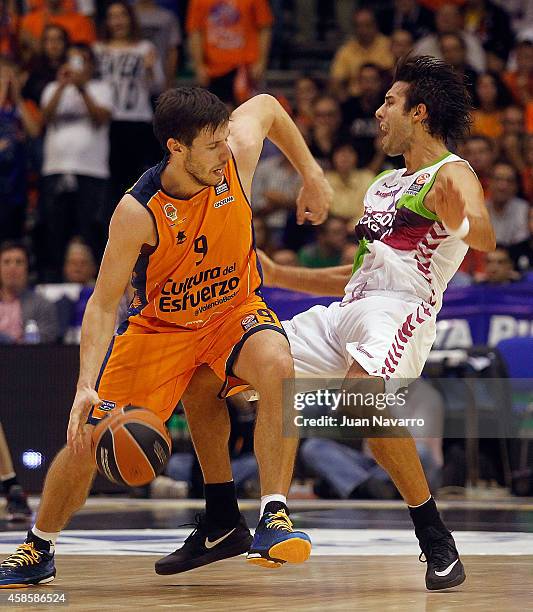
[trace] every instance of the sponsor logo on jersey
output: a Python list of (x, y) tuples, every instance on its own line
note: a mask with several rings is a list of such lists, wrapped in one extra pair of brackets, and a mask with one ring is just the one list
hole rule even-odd
[(223, 193), (227, 192), (229, 189), (229, 187), (227, 183), (225, 177), (221, 183), (215, 186), (215, 195), (220, 195)]
[(252, 314), (250, 314), (245, 317), (241, 322), (244, 331), (248, 331), (251, 328), (259, 323), (259, 322), (256, 315)]
[(371, 359), (373, 359), (373, 357), (365, 348), (360, 345), (356, 347), (356, 350), (360, 352), (366, 356)]
[(102, 402), (98, 407), (100, 410), (105, 411), (109, 411), (113, 410), (116, 406), (116, 403), (108, 400), (102, 400)]
[(227, 204), (232, 202), (236, 199), (232, 195), (215, 202), (214, 204), (214, 208), (219, 208)]
[(430, 178), (431, 175), (428, 173), (423, 173), (419, 175), (406, 191), (405, 193), (409, 195), (417, 195)]
[(167, 218), (174, 222), (176, 222), (178, 218), (177, 215), (177, 210), (173, 204), (172, 203), (168, 203), (164, 205), (163, 209), (165, 214)]
[(176, 237), (176, 244), (178, 245), (184, 243), (186, 239), (186, 235), (184, 231), (179, 231)]
[(196, 316), (212, 307), (231, 300), (237, 295), (240, 282), (240, 278), (234, 275), (236, 268), (236, 262), (225, 267), (217, 266), (213, 268), (208, 268), (179, 281), (169, 278), (165, 283), (161, 291), (161, 296), (159, 300), (159, 311), (168, 313), (184, 311), (194, 307)]
[(383, 184), (385, 188), (390, 189), (394, 188), (395, 187), (398, 185), (398, 182), (393, 183), (392, 185), (388, 185), (386, 181), (385, 180)]
[(398, 192), (396, 191), (385, 191), (385, 192), (378, 189), (378, 191), (376, 191), (374, 195), (375, 195), (382, 198), (387, 198), (392, 197)]

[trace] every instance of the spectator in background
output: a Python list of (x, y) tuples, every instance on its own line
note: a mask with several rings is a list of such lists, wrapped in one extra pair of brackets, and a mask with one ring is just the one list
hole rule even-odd
[(513, 263), (509, 253), (508, 249), (502, 246), (497, 246), (495, 250), (491, 252), (485, 253), (486, 262), (485, 269), (485, 277), (483, 283), (500, 285), (509, 283), (520, 279), (519, 275), (513, 268)]
[(27, 98), (32, 100), (39, 106), (42, 94), (47, 84), (56, 80), (57, 73), (59, 69), (66, 61), (67, 50), (70, 44), (67, 31), (61, 26), (51, 24), (45, 27), (42, 34), (40, 46), (40, 52), (32, 58), (29, 68), (29, 74), (23, 89), (23, 95)]
[(414, 39), (410, 32), (403, 30), (395, 30), (390, 37), (390, 51), (393, 57), (393, 67), (403, 57), (410, 53), (414, 44)]
[(357, 153), (351, 142), (341, 142), (334, 147), (332, 155), (332, 170), (326, 172), (326, 177), (333, 190), (333, 197), (330, 214), (346, 220), (351, 231), (364, 212), (363, 200), (367, 189), (372, 182), (374, 174), (366, 169), (357, 169)]
[(306, 267), (313, 268), (329, 267), (339, 265), (342, 259), (343, 252), (348, 236), (345, 220), (334, 216), (329, 216), (327, 220), (321, 225), (316, 227), (316, 241), (301, 248), (298, 254), (298, 258), (301, 265)]
[(522, 190), (530, 205), (533, 205), (533, 134), (527, 134), (524, 139), (523, 159), (524, 163), (521, 173), (521, 178)]
[(422, 5), (416, 0), (393, 0), (390, 5), (381, 11), (378, 16), (383, 32), (387, 35), (391, 35), (396, 30), (403, 30), (409, 32), (415, 41), (429, 33), (433, 29), (434, 21), (433, 13)]
[(95, 257), (100, 258), (103, 252), (105, 229), (108, 221), (109, 175), (109, 126), (112, 108), (112, 91), (110, 85), (104, 81), (94, 78), (95, 58), (91, 48), (85, 45), (74, 45), (69, 49), (67, 62), (60, 69), (56, 80), (45, 88), (42, 98), (42, 108), (44, 121), (47, 126), (44, 143), (43, 184), (41, 195), (41, 205), (46, 247), (42, 263), (45, 269), (44, 277), (47, 282), (59, 280), (67, 242), (75, 234), (80, 234), (91, 249)]
[(299, 189), (301, 185), (299, 175), (284, 155), (278, 155), (259, 162), (253, 178), (252, 189), (252, 206), (254, 213), (254, 218), (259, 217), (264, 219), (274, 245), (279, 248), (282, 244), (283, 236), (287, 223), (288, 213), (295, 208), (295, 204)]
[(4, 0), (0, 5), (0, 56), (12, 59), (17, 58), (19, 52), (18, 35), (20, 23), (20, 19), (17, 0)]
[(27, 155), (25, 144), (28, 137), (37, 137), (41, 130), (40, 116), (36, 105), (30, 101), (24, 99), (21, 92), (21, 76), (18, 66), (6, 58), (0, 58), (0, 241), (22, 237), (27, 201)]
[(521, 175), (525, 167), (525, 160), (524, 156), (526, 136), (524, 132), (525, 125), (523, 108), (513, 105), (508, 107), (503, 111), (501, 120), (503, 132), (499, 140), (500, 152), (503, 158), (512, 164)]
[(414, 51), (415, 55), (430, 55), (443, 60), (439, 44), (439, 36), (452, 33), (460, 35), (464, 42), (466, 51), (466, 63), (476, 71), (481, 72), (486, 70), (486, 64), (485, 53), (481, 44), (478, 38), (464, 29), (464, 22), (462, 14), (459, 7), (449, 4), (445, 4), (438, 9), (435, 15), (435, 21), (436, 33), (430, 34), (420, 40), (415, 44)]
[(63, 266), (63, 282), (80, 284), (79, 293), (75, 299), (65, 293), (56, 302), (61, 336), (65, 344), (80, 344), (81, 326), (88, 300), (93, 293), (97, 269), (91, 249), (79, 237), (75, 237), (70, 242), (66, 250), (65, 258)]
[(194, 70), (198, 84), (208, 88), (226, 103), (237, 105), (252, 95), (253, 88), (262, 81), (267, 65), (270, 48), (272, 16), (267, 0), (191, 0), (188, 8), (186, 29), (189, 35), (190, 52)]
[(513, 32), (517, 35), (527, 28), (531, 28), (533, 25), (533, 3), (529, 0), (493, 0), (493, 3), (504, 9), (509, 16)]
[(520, 272), (528, 272), (533, 270), (533, 207), (530, 207), (528, 213), (528, 224), (529, 236), (524, 240), (510, 246), (509, 249), (509, 253), (515, 269)]
[(370, 9), (362, 8), (356, 10), (353, 16), (354, 36), (339, 48), (332, 61), (330, 72), (333, 90), (342, 101), (350, 95), (359, 95), (357, 80), (361, 66), (365, 64), (372, 63), (384, 70), (390, 70), (393, 66), (393, 57), (390, 50), (390, 40), (379, 31), (375, 15)]
[(174, 86), (177, 74), (178, 60), (178, 48), (181, 43), (181, 31), (177, 17), (170, 11), (161, 7), (153, 0), (135, 0), (135, 11), (139, 22), (142, 38), (149, 40), (155, 45), (165, 73), (165, 87), (170, 88)]
[(118, 202), (126, 189), (132, 185), (146, 169), (155, 164), (162, 154), (153, 133), (152, 128), (153, 111), (150, 97), (162, 91), (165, 81), (163, 70), (155, 46), (149, 41), (140, 38), (139, 26), (132, 7), (126, 1), (118, 0), (110, 3), (107, 7), (103, 31), (103, 39), (93, 46), (97, 56), (100, 76), (113, 90), (113, 98), (112, 122), (110, 128), (110, 147), (109, 162), (112, 181), (112, 200), (114, 204)]
[(65, 258), (63, 268), (63, 281), (67, 283), (78, 283), (90, 287), (94, 286), (96, 280), (97, 268), (93, 253), (87, 244), (82, 241), (79, 237), (75, 237), (69, 243), (66, 250)]
[(472, 125), (472, 133), (479, 134), (496, 139), (500, 137), (503, 132), (502, 117), (503, 111), (512, 101), (510, 94), (502, 80), (498, 74), (494, 72), (486, 72), (477, 77), (475, 85), (473, 102), (475, 109), (472, 113), (473, 124)]
[(490, 187), (490, 197), (486, 202), (489, 213), (495, 232), (496, 240), (498, 244), (506, 247), (524, 241), (529, 237), (528, 224), (528, 218), (529, 206), (527, 202), (517, 196), (518, 184), (518, 173), (512, 165), (506, 162), (499, 162), (494, 165)]
[(462, 75), (472, 97), (474, 97), (475, 84), (477, 79), (477, 72), (467, 63), (466, 46), (464, 39), (459, 33), (444, 33), (439, 36), (439, 50), (443, 60), (453, 66), (456, 72)]
[(315, 99), (313, 106), (313, 121), (307, 137), (308, 145), (312, 154), (318, 162), (324, 169), (328, 169), (331, 165), (331, 155), (334, 145), (338, 140), (342, 117), (340, 106), (336, 98), (328, 95), (322, 95)]
[(45, 26), (50, 24), (59, 25), (67, 31), (70, 41), (74, 43), (79, 43), (92, 44), (96, 39), (96, 34), (93, 21), (89, 18), (79, 13), (65, 5), (62, 0), (46, 0), (43, 7), (27, 13), (22, 19), (21, 24), (21, 43), (27, 46), (35, 52), (39, 52), (39, 45)]
[(0, 343), (50, 343), (56, 341), (58, 334), (58, 326), (55, 306), (50, 302), (30, 289), (28, 283), (29, 254), (26, 248), (20, 243), (12, 241), (6, 241), (0, 247)]
[(373, 64), (363, 64), (360, 69), (358, 77), (358, 96), (348, 98), (341, 107), (343, 126), (343, 135), (348, 132), (353, 141), (354, 147), (357, 153), (359, 166), (368, 168), (373, 174), (377, 174), (381, 169), (385, 157), (381, 147), (376, 147), (376, 139), (378, 135), (378, 123), (375, 116), (376, 109), (381, 105), (383, 96), (383, 80), (379, 68)]
[(515, 61), (515, 65), (514, 69), (508, 71), (503, 74), (504, 81), (513, 95), (515, 103), (525, 108), (531, 102), (533, 98), (533, 32), (519, 37), (519, 41), (515, 48), (515, 52), (514, 57)]
[(467, 138), (465, 142), (460, 144), (459, 149), (460, 155), (469, 162), (476, 173), (485, 192), (486, 197), (489, 189), (489, 184), (492, 174), (493, 165), (496, 158), (496, 151), (494, 142), (488, 137), (481, 135), (473, 135)]
[(465, 17), (465, 29), (470, 33), (476, 36), (482, 43), (487, 55), (487, 69), (500, 71), (504, 68), (514, 41), (514, 35), (511, 28), (509, 16), (506, 11), (495, 4), (490, 0), (466, 0), (464, 9)]
[(320, 86), (317, 80), (307, 75), (303, 75), (296, 80), (294, 91), (293, 119), (305, 138), (313, 122), (313, 105), (320, 93)]

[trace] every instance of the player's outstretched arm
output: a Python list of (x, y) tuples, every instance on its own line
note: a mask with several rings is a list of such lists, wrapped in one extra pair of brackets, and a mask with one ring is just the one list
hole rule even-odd
[(276, 99), (265, 93), (252, 98), (237, 108), (231, 115), (229, 144), (235, 156), (243, 186), (248, 196), (250, 196), (252, 181), (264, 140), (267, 136), (285, 154), (302, 178), (302, 187), (297, 199), (297, 221), (301, 224), (307, 219), (314, 224), (320, 224), (325, 220), (332, 198), (332, 190), (322, 170), (314, 158), (296, 125)]
[(75, 397), (71, 411), (67, 433), (67, 443), (75, 452), (84, 445), (82, 430), (87, 418), (91, 406), (99, 404), (100, 400), (94, 388), (99, 371), (114, 332), (117, 308), (143, 244), (155, 243), (155, 230), (149, 213), (130, 195), (125, 195), (117, 206), (110, 223), (109, 237), (93, 294), (88, 301), (81, 329), (80, 370)]
[[(487, 252), (493, 250), (496, 244), (495, 235), (485, 203), (482, 187), (474, 173), (463, 163), (450, 163), (442, 167), (439, 172), (433, 188), (426, 199), (427, 207), (436, 213), (440, 219), (451, 233), (458, 232), (464, 242), (474, 249)], [(461, 236), (463, 227), (467, 235)]]
[(293, 290), (323, 296), (343, 296), (345, 287), (351, 277), (352, 265), (347, 265), (316, 269), (280, 265), (271, 260), (264, 252), (257, 249), (262, 269), (264, 284), (268, 286)]

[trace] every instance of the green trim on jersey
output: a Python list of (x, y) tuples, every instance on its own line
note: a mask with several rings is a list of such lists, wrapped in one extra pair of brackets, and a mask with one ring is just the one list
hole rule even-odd
[(352, 269), (352, 275), (362, 266), (363, 260), (365, 255), (370, 252), (368, 246), (371, 241), (365, 238), (359, 239), (359, 245), (354, 257), (354, 261)]
[(383, 171), (374, 177), (374, 178), (368, 188), (369, 189), (380, 179), (386, 175), (393, 173), (396, 169), (389, 169)]
[(419, 172), (419, 171), (433, 166), (439, 163), (452, 154), (450, 151), (446, 151), (446, 153), (444, 154), (438, 159), (432, 163), (426, 166), (420, 168), (415, 172)]
[[(425, 207), (424, 202), (425, 197), (435, 182), (439, 168), (434, 173), (428, 182), (424, 184), (418, 193), (412, 194), (404, 193), (399, 199), (395, 207), (398, 209), (404, 206), (413, 212), (423, 217), (433, 221), (440, 221), (439, 217), (436, 214)], [(449, 156), (453, 154), (449, 152), (447, 152), (433, 163), (416, 171), (419, 172), (424, 169), (430, 168), (441, 162)]]

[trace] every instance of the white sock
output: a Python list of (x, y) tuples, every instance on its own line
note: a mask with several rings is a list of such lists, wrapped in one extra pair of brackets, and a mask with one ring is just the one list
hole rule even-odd
[(2, 482), (10, 479), (15, 478), (16, 475), (15, 472), (11, 472), (5, 475), (0, 475), (0, 479)]
[(54, 533), (43, 532), (36, 528), (36, 526), (32, 526), (31, 532), (36, 536), (42, 539), (42, 540), (50, 542), (50, 552), (54, 552), (56, 541), (61, 532), (52, 532)]
[(264, 514), (265, 506), (270, 502), (277, 501), (282, 503), (286, 505), (287, 501), (286, 496), (279, 494), (270, 494), (261, 497), (260, 518)]
[(432, 495), (430, 495), (430, 497), (422, 503), (414, 506), (408, 505), (409, 508), (416, 508), (420, 507), (432, 499)]

